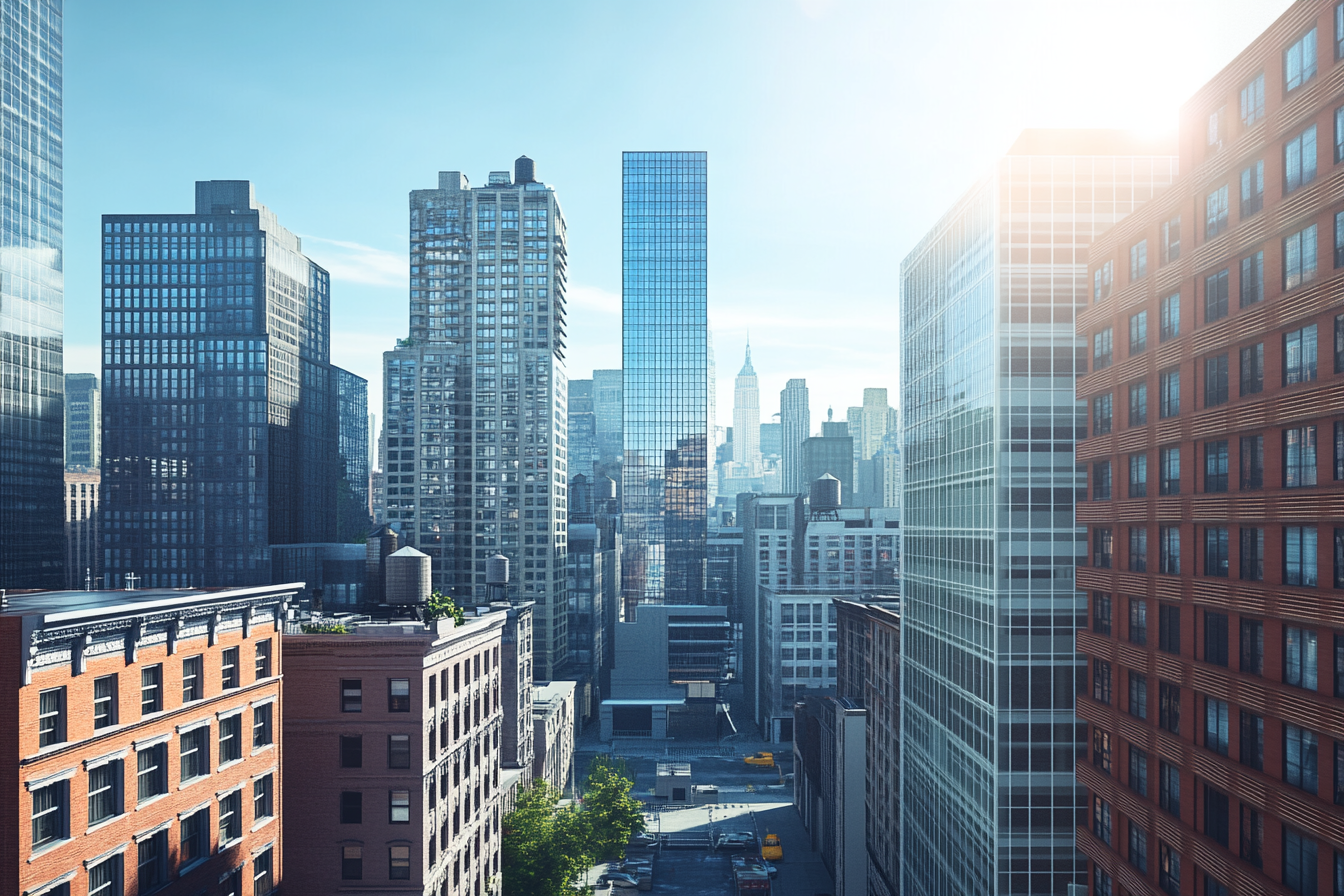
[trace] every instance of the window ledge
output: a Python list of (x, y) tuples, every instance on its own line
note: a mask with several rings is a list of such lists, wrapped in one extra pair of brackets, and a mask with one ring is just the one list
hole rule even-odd
[(209, 860), (210, 856), (206, 855), (196, 859), (182, 866), (178, 869), (177, 876), (180, 878), (185, 876), (199, 867)]
[(275, 815), (270, 815), (257, 822), (250, 828), (249, 833), (253, 833), (265, 827), (273, 821), (274, 821)]
[(240, 836), (233, 839), (226, 841), (221, 840), (216, 850), (216, 854), (221, 854), (233, 847), (242, 843), (243, 838)]
[[(228, 761), (217, 766), (216, 772), (221, 772), (232, 767), (241, 764), (244, 758), (240, 758)], [(199, 779), (191, 779), (194, 781)]]
[(185, 790), (199, 782), (210, 779), (210, 774), (205, 774), (203, 775), (199, 775), (179, 784), (178, 791)]
[(124, 811), (115, 814), (95, 823), (89, 825), (86, 829), (85, 835), (93, 833), (125, 817)]
[(137, 801), (136, 812), (153, 804), (167, 796), (167, 792), (156, 794), (144, 800)]
[(68, 837), (46, 844), (32, 852), (27, 860), (29, 864), (41, 857), (63, 846), (72, 842), (72, 838)]
[(251, 754), (252, 756), (256, 756), (260, 754), (274, 749), (274, 742), (258, 747), (253, 747)]

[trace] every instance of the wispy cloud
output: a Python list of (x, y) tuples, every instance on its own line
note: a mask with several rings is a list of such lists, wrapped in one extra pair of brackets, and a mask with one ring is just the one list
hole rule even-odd
[(355, 242), (331, 239), (310, 235), (301, 235), (306, 253), (316, 262), (326, 268), (334, 280), (378, 286), (406, 288), (408, 283), (408, 261), (405, 252), (393, 252)]

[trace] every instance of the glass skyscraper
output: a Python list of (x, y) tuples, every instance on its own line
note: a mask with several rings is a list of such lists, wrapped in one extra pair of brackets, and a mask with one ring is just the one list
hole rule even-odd
[(702, 152), (626, 152), (623, 156), (623, 426), (624, 439), (623, 500), (623, 596), (626, 603), (701, 604), (706, 553), (708, 409), (707, 382), (707, 155)]
[(0, 215), (0, 588), (61, 588), (64, 580), (63, 429), (63, 198), (62, 143), (63, 0), (7, 0), (0, 6), (4, 107), (0, 154), (3, 158), (3, 211)]
[(279, 224), (273, 212), (256, 201), (248, 181), (197, 181), (194, 214), (103, 215), (103, 364), (104, 448), (102, 522), (104, 568), (117, 586), (132, 572), (147, 587), (238, 586), (270, 584), (270, 545), (334, 541), (339, 470), (337, 393), (334, 370), (329, 363), (329, 276), (303, 254), (299, 238)]
[(1068, 883), (1082, 883), (1083, 864), (1073, 842), (1082, 804), (1074, 780), (1074, 763), (1084, 747), (1073, 706), (1079, 674), (1074, 637), (1086, 605), (1073, 576), (1085, 546), (1073, 519), (1075, 491), (1085, 480), (1075, 472), (1074, 439), (1086, 423), (1075, 396), (1075, 375), (1086, 370), (1082, 344), (1074, 334), (1074, 312), (1087, 301), (1086, 250), (1090, 240), (1173, 180), (1177, 161), (1114, 132), (1026, 131), (1003, 159), (936, 224), (902, 263), (900, 311), (904, 443), (902, 617), (902, 891), (909, 896), (1062, 896)]
[(369, 443), (368, 385), (367, 380), (341, 368), (333, 367), (338, 401), (338, 449), (344, 472), (338, 487), (338, 504), (337, 539), (342, 542), (352, 542), (367, 534), (371, 526)]

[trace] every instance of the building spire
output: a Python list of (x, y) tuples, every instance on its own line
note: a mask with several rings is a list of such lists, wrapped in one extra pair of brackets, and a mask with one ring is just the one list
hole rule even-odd
[(749, 331), (748, 329), (744, 365), (738, 376), (754, 376), (755, 372), (752, 366), (751, 359), (750, 342)]

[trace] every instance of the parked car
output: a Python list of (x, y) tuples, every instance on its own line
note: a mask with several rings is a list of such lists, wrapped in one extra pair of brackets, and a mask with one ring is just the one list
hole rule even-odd
[(638, 889), (638, 879), (632, 875), (620, 872), (608, 872), (599, 876), (598, 881), (598, 886), (609, 885), (615, 888), (630, 889)]
[(726, 832), (719, 835), (716, 845), (718, 849), (745, 850), (757, 845), (755, 835), (750, 832)]
[(762, 844), (761, 853), (762, 858), (766, 860), (777, 861), (783, 861), (783, 851), (779, 836), (773, 833), (767, 833)]

